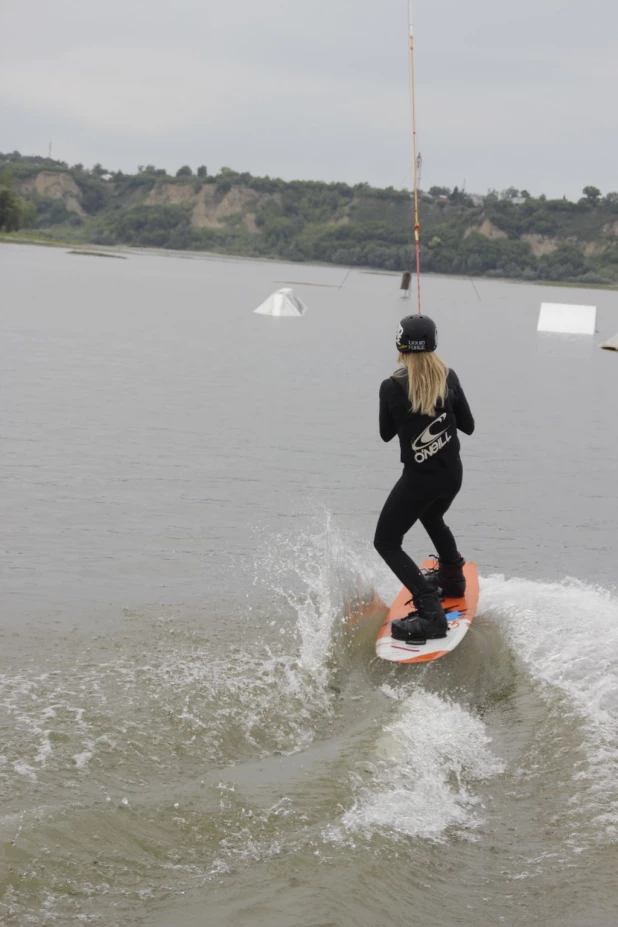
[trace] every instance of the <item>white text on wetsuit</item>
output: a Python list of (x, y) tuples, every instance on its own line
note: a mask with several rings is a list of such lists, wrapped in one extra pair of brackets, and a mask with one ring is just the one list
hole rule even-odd
[(443, 422), (446, 418), (446, 413), (442, 413), (439, 417), (434, 420), (423, 432), (423, 433), (412, 442), (412, 449), (415, 453), (415, 460), (418, 464), (425, 462), (428, 458), (433, 456), (451, 441), (452, 437), (448, 432), (448, 426), (438, 433), (432, 432), (432, 428)]

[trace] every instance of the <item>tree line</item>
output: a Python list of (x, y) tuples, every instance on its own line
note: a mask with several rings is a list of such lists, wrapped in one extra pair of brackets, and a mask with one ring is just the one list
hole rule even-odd
[[(53, 236), (104, 245), (127, 245), (216, 252), (299, 261), (324, 262), (399, 271), (412, 267), (412, 204), (410, 191), (374, 188), (367, 184), (329, 183), (261, 177), (224, 167), (213, 176), (204, 164), (194, 170), (186, 164), (172, 175), (153, 165), (140, 165), (136, 174), (109, 171), (99, 164), (90, 169), (44, 158), (26, 157), (14, 152), (0, 157), (1, 228), (35, 227)], [(519, 279), (598, 283), (618, 283), (618, 236), (608, 231), (618, 220), (618, 194), (588, 185), (576, 202), (533, 195), (513, 187), (476, 198), (458, 188), (434, 187), (421, 193), (422, 266), (426, 272), (509, 277)], [(189, 186), (197, 198), (204, 185), (212, 186), (215, 202), (221, 202), (235, 186), (259, 194), (236, 213), (226, 217), (221, 228), (196, 228), (192, 223), (192, 205), (145, 204), (148, 193), (163, 184)], [(68, 209), (62, 199), (31, 194), (19, 197), (14, 186), (43, 170), (70, 174), (77, 186), (85, 218)], [(552, 248), (534, 249), (535, 239), (554, 239)], [(478, 230), (489, 221), (491, 237)]]

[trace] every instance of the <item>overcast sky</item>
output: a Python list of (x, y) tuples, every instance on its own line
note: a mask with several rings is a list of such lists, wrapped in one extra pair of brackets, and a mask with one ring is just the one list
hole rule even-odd
[[(259, 175), (410, 186), (412, 171), (407, 20), (407, 0), (233, 0), (0, 0), (0, 151), (46, 154), (51, 139), (53, 158), (129, 171), (149, 162), (174, 172), (181, 164), (206, 165), (212, 174), (224, 165)], [(423, 161), (422, 186), (465, 184), (470, 193), (513, 186), (551, 195), (577, 197), (585, 184), (618, 191), (618, 4), (612, 0), (414, 0), (417, 68), (417, 130)]]

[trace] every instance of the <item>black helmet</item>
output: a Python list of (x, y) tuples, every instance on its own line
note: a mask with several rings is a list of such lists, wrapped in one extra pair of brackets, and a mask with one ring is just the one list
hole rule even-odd
[(396, 346), (400, 353), (424, 352), (428, 353), (436, 350), (438, 341), (436, 325), (431, 318), (421, 315), (410, 315), (401, 320), (396, 337)]

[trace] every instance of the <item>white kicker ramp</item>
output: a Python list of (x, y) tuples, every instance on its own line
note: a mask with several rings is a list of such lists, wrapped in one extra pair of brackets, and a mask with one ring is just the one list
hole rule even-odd
[(596, 307), (583, 305), (548, 303), (542, 303), (538, 321), (537, 331), (570, 334), (593, 335), (595, 331), (596, 321)]
[(296, 296), (291, 288), (282, 288), (269, 296), (254, 312), (258, 314), (274, 316), (298, 317), (306, 314), (307, 308), (300, 298)]
[(608, 350), (612, 350), (618, 352), (618, 334), (609, 339), (599, 346), (602, 348)]

